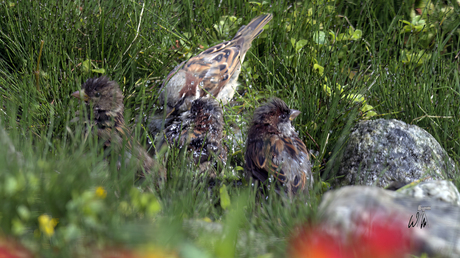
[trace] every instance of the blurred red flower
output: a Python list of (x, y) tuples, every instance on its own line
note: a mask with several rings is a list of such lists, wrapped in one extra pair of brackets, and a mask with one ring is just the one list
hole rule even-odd
[(355, 223), (355, 231), (350, 233), (346, 232), (341, 232), (337, 229), (327, 231), (326, 225), (305, 226), (301, 227), (291, 240), (289, 246), (289, 251), (290, 257), (297, 258), (303, 257), (324, 258), (366, 258), (370, 257), (383, 258), (401, 258), (415, 250), (416, 245), (412, 235), (412, 231), (407, 229), (407, 222), (398, 216), (388, 217), (377, 216), (374, 214), (371, 216), (367, 216), (368, 219), (359, 218), (362, 220)]
[(18, 243), (14, 241), (5, 239), (0, 239), (0, 258), (30, 258), (34, 257), (30, 251)]

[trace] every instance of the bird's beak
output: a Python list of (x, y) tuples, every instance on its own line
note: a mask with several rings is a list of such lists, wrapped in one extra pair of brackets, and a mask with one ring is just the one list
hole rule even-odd
[(79, 99), (86, 101), (90, 100), (89, 99), (89, 96), (85, 93), (83, 89), (79, 91), (77, 91), (71, 94), (71, 96), (72, 96)]
[(290, 115), (289, 120), (290, 118), (290, 121), (294, 120), (301, 112), (297, 110), (291, 109)]

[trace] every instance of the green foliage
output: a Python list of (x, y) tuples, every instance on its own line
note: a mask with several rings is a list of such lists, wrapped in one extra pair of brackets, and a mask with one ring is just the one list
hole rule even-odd
[[(359, 119), (394, 118), (420, 126), (430, 132), (456, 161), (460, 156), (459, 100), (460, 84), (458, 65), (460, 15), (457, 2), (399, 1), (338, 1), (282, 2), (275, 4), (265, 1), (148, 1), (142, 2), (78, 1), (64, 2), (50, 1), (7, 1), (0, 4), (0, 142), (4, 148), (0, 149), (0, 200), (0, 226), (2, 235), (14, 236), (28, 248), (44, 257), (88, 257), (95, 250), (120, 246), (153, 254), (162, 252), (181, 257), (283, 257), (286, 253), (286, 245), (293, 228), (300, 223), (315, 219), (319, 198), (298, 196), (291, 201), (275, 193), (274, 188), (262, 195), (245, 180), (242, 169), (247, 129), (254, 109), (271, 96), (281, 97), (291, 107), (303, 112), (294, 122), (300, 136), (311, 151), (316, 185), (310, 195), (318, 197), (327, 190), (338, 166), (349, 131)], [(116, 156), (105, 157), (96, 138), (85, 136), (83, 125), (73, 121), (76, 111), (85, 114), (79, 102), (69, 96), (88, 78), (105, 74), (119, 83), (125, 96), (125, 116), (137, 139), (144, 145), (149, 136), (141, 123), (156, 108), (158, 87), (175, 66), (209, 47), (232, 38), (239, 28), (256, 16), (266, 12), (272, 13), (274, 18), (254, 42), (243, 63), (239, 87), (232, 102), (224, 108), (225, 131), (229, 160), (214, 180), (199, 174), (189, 162), (189, 154), (175, 150), (166, 150), (169, 179), (164, 186), (150, 190), (134, 183), (133, 168), (129, 166), (117, 170)]]

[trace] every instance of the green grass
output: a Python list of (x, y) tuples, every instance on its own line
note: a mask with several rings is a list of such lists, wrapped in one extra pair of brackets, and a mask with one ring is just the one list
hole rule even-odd
[[(315, 1), (308, 3), (284, 1), (276, 5), (249, 3), (241, 1), (162, 1), (135, 2), (124, 0), (117, 4), (106, 1), (74, 1), (64, 4), (58, 1), (4, 1), (0, 6), (0, 84), (1, 108), (0, 193), (0, 226), (0, 234), (15, 237), (30, 249), (44, 257), (86, 257), (91, 250), (119, 246), (134, 249), (152, 245), (158, 249), (197, 253), (195, 257), (254, 257), (262, 255), (285, 256), (287, 242), (296, 225), (314, 220), (321, 193), (321, 180), (327, 181), (337, 169), (349, 129), (360, 119), (368, 119), (370, 115), (362, 111), (365, 103), (376, 113), (371, 118), (393, 118), (422, 127), (432, 134), (455, 161), (459, 161), (460, 145), (459, 99), (460, 85), (458, 61), (460, 20), (456, 3), (448, 14), (437, 9), (425, 17), (428, 31), (401, 33), (404, 20), (411, 21), (412, 1)], [(229, 151), (229, 162), (212, 190), (204, 177), (195, 177), (193, 169), (187, 166), (187, 156), (173, 150), (169, 152), (168, 171), (171, 178), (164, 187), (153, 193), (141, 193), (133, 183), (133, 169), (123, 168), (117, 172), (114, 163), (106, 164), (94, 138), (83, 139), (82, 126), (71, 122), (76, 110), (81, 110), (80, 103), (70, 96), (88, 78), (105, 74), (119, 83), (125, 96), (125, 114), (139, 141), (146, 144), (147, 133), (139, 122), (153, 112), (157, 98), (156, 91), (168, 73), (179, 63), (207, 48), (233, 37), (240, 26), (248, 23), (253, 17), (268, 12), (275, 15), (266, 30), (255, 41), (245, 60), (240, 78), (241, 83), (233, 103), (225, 108), (226, 135), (231, 136), (235, 130), (230, 126), (236, 124), (241, 127), (242, 141), (226, 141)], [(271, 96), (281, 97), (291, 107), (303, 111), (295, 122), (301, 138), (315, 154), (313, 158), (316, 183), (312, 200), (300, 195), (291, 202), (271, 192), (266, 200), (244, 181), (241, 186), (235, 182), (245, 178), (241, 170), (247, 126), (254, 108)], [(53, 235), (48, 237), (39, 226), (38, 217), (43, 214), (59, 219)], [(202, 219), (223, 224), (220, 233), (186, 227), (187, 223), (215, 225)], [(219, 190), (225, 184), (232, 202), (227, 209), (222, 209)], [(350, 25), (363, 34), (355, 39), (339, 39), (341, 33), (349, 33)], [(366, 100), (364, 104), (347, 98), (352, 94), (360, 94)], [(100, 185), (108, 192), (105, 198), (98, 197), (95, 190)], [(235, 242), (243, 236), (246, 243)], [(411, 58), (412, 53), (426, 54)], [(324, 31), (325, 41), (319, 37)], [(317, 69), (324, 68), (322, 75)]]

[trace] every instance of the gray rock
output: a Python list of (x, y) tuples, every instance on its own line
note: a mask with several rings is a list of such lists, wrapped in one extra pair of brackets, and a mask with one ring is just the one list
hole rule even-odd
[(409, 183), (418, 180), (424, 181), (427, 180), (452, 178), (457, 172), (455, 165), (441, 146), (430, 134), (420, 127), (392, 119), (392, 120), (379, 119), (370, 121), (360, 121), (352, 130), (347, 145), (345, 149), (338, 175), (343, 177), (337, 180), (339, 185), (372, 185), (380, 187), (385, 187), (395, 182)]
[[(414, 254), (419, 255), (423, 253), (436, 257), (460, 257), (460, 207), (431, 198), (426, 198), (422, 199), (411, 197), (398, 192), (390, 191), (375, 187), (363, 186), (348, 186), (337, 190), (328, 192), (324, 195), (318, 211), (321, 225), (324, 230), (336, 236), (346, 236), (353, 232), (362, 232), (365, 230), (362, 226), (364, 221), (375, 223), (379, 223), (391, 221), (390, 225), (399, 225), (403, 228), (401, 232), (405, 232), (410, 229), (412, 242), (418, 244), (418, 248)], [(432, 209), (425, 211), (425, 216), (427, 220), (427, 227), (420, 228), (420, 220), (415, 226), (415, 218), (412, 222), (415, 227), (408, 227), (412, 214), (414, 219), (419, 206), (424, 207), (428, 206)], [(381, 219), (386, 217), (386, 221)]]
[(460, 206), (460, 194), (457, 188), (451, 181), (441, 180), (435, 180), (433, 181), (423, 182), (414, 186), (411, 186), (407, 188), (404, 188), (398, 191), (399, 192), (412, 197), (418, 198), (422, 198), (429, 197), (452, 204)]

